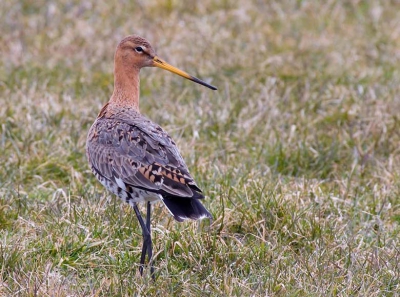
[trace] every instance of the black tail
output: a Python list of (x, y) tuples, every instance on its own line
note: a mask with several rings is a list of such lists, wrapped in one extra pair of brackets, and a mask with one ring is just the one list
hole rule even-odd
[(208, 211), (202, 204), (198, 199), (188, 198), (182, 198), (170, 197), (172, 198), (165, 197), (163, 200), (164, 203), (169, 210), (177, 221), (181, 222), (188, 219), (196, 220), (206, 218), (212, 219), (212, 215)]

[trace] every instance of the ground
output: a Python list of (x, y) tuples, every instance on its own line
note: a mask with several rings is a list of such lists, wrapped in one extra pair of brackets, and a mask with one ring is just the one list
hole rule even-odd
[[(0, 12), (0, 296), (398, 296), (400, 292), (400, 115), (400, 3), (396, 1), (225, 1), (207, 0), (187, 3), (175, 0), (121, 1), (117, 4), (102, 0), (18, 1), (4, 0)], [(85, 155), (85, 142), (88, 129), (113, 90), (113, 53), (119, 41), (128, 34), (138, 34), (148, 39), (166, 61), (218, 87), (218, 91), (212, 91), (160, 69), (142, 69), (141, 74), (141, 112), (164, 127), (176, 141), (194, 178), (206, 195), (204, 203), (215, 218), (211, 225), (207, 221), (176, 223), (160, 203), (156, 206), (153, 221), (156, 282), (137, 273), (142, 241), (141, 231), (133, 211), (105, 190), (90, 172)]]

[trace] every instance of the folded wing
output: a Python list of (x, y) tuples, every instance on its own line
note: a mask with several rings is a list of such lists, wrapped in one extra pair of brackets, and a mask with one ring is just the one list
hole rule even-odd
[(161, 195), (166, 206), (178, 221), (188, 218), (195, 219), (212, 216), (197, 199), (205, 198), (191, 176), (184, 161), (172, 139), (160, 127), (149, 120), (138, 114), (123, 115), (117, 114), (115, 118), (99, 118), (93, 125), (89, 132), (87, 147), (87, 153), (89, 161), (96, 171), (108, 180), (119, 184), (123, 182), (126, 188), (133, 187)]

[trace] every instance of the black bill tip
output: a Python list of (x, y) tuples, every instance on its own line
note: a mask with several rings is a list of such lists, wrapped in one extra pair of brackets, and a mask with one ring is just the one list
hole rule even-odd
[(194, 82), (195, 82), (209, 88), (209, 89), (213, 90), (217, 90), (217, 88), (193, 76), (191, 76), (190, 79), (191, 80)]

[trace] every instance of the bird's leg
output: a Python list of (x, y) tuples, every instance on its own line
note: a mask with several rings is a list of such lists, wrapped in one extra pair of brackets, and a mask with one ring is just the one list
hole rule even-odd
[[(146, 251), (147, 251), (149, 246), (151, 246), (151, 235), (149, 230), (144, 222), (136, 203), (135, 203), (133, 207), (142, 229), (143, 239), (143, 244), (141, 257), (139, 271), (141, 275), (143, 275), (144, 261), (145, 261)], [(151, 258), (149, 254), (149, 260), (151, 264)], [(154, 277), (153, 274), (152, 277)]]
[(149, 202), (147, 202), (147, 211), (146, 222), (146, 226), (149, 232), (151, 231), (151, 223), (150, 225), (151, 217), (151, 203)]
[[(150, 268), (150, 273), (153, 279), (154, 279), (154, 270), (152, 258), (152, 244), (151, 237), (149, 241), (149, 242), (143, 245), (142, 250), (141, 259), (141, 263), (144, 263), (145, 257), (147, 252)], [(146, 223), (146, 227), (150, 235), (151, 235), (151, 203), (149, 202), (147, 202), (147, 208)]]
[[(151, 238), (147, 248), (147, 252), (149, 260), (150, 270), (151, 277), (154, 279), (154, 270), (152, 258), (152, 243)], [(147, 203), (147, 204), (146, 226), (148, 230), (150, 235), (151, 235), (151, 203), (149, 200)], [(143, 251), (142, 249), (142, 253), (143, 255)]]

